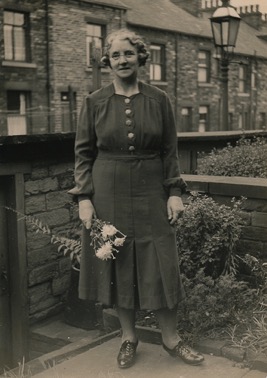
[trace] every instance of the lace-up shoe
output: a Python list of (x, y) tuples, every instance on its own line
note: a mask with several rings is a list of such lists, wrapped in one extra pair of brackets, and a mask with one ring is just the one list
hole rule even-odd
[(117, 359), (118, 365), (121, 368), (127, 368), (132, 366), (135, 362), (136, 353), (136, 349), (138, 344), (138, 341), (134, 343), (135, 342), (129, 342), (131, 341), (127, 340), (122, 343)]
[(163, 342), (163, 348), (173, 357), (179, 357), (186, 363), (192, 365), (197, 365), (201, 364), (204, 360), (204, 356), (200, 353), (194, 350), (194, 349), (187, 345), (182, 341), (180, 341), (173, 349), (169, 349)]

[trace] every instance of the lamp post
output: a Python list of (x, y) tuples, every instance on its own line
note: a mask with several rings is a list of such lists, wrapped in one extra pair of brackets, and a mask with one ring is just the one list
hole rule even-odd
[(241, 18), (233, 7), (229, 6), (229, 0), (222, 0), (222, 6), (216, 9), (214, 13), (210, 19), (213, 37), (214, 44), (217, 52), (220, 57), (221, 65), (222, 97), (222, 118), (223, 130), (229, 130), (228, 109), (228, 70), (229, 62), (233, 53), (236, 42)]

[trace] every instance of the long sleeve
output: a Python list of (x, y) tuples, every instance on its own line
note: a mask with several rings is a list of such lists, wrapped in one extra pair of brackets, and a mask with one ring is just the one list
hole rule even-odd
[(82, 197), (84, 196), (90, 198), (93, 194), (94, 190), (92, 180), (92, 169), (94, 161), (96, 157), (97, 151), (96, 142), (96, 138), (94, 126), (94, 122), (93, 111), (90, 96), (87, 96), (84, 100), (80, 111), (77, 130), (75, 142), (75, 170), (74, 174), (75, 182), (76, 186), (68, 192), (69, 194)]
[(164, 173), (164, 187), (168, 190), (169, 196), (180, 196), (186, 189), (186, 184), (184, 180), (180, 177), (180, 172), (178, 155), (177, 146), (177, 137), (175, 121), (173, 112), (170, 101), (167, 94), (162, 104), (163, 119), (164, 123), (162, 153), (161, 153), (163, 161)]

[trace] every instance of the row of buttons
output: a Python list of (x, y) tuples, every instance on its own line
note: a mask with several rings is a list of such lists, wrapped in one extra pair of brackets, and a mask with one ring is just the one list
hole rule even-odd
[[(131, 152), (135, 151), (134, 141), (135, 135), (133, 131), (134, 126), (131, 118), (132, 114), (132, 110), (129, 108), (125, 109), (126, 121), (125, 123), (127, 127), (132, 128), (132, 130), (129, 130), (128, 133), (128, 137), (130, 144), (128, 150)], [(131, 98), (125, 98), (125, 104), (129, 105), (131, 100), (129, 99)]]

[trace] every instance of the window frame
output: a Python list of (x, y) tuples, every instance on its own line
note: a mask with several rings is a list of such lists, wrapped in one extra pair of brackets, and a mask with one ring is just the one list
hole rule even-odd
[[(30, 46), (31, 45), (30, 40), (30, 13), (26, 11), (15, 10), (6, 8), (3, 13), (3, 28), (4, 50), (4, 60), (6, 61), (20, 63), (26, 63), (31, 61)], [(19, 47), (16, 47), (16, 40), (19, 35), (24, 44), (22, 53), (25, 56), (21, 59), (16, 59), (16, 53), (18, 53)], [(16, 25), (14, 19), (16, 15), (23, 15), (23, 25)], [(5, 21), (5, 13), (13, 13), (13, 22), (9, 23)], [(8, 36), (6, 31), (7, 27), (10, 27), (11, 41), (10, 45), (7, 45)], [(9, 56), (10, 50), (8, 53), (8, 46), (11, 51), (11, 56)], [(16, 36), (16, 31), (20, 30), (20, 33)]]
[[(248, 93), (249, 85), (249, 83), (248, 66), (243, 64), (241, 65), (239, 65), (238, 72), (238, 89), (239, 93)], [(241, 74), (242, 72), (242, 76)]]
[[(210, 112), (210, 107), (207, 105), (199, 105), (198, 112), (198, 132), (204, 132), (209, 131), (210, 125), (209, 126)], [(201, 125), (201, 114), (205, 114), (205, 116), (204, 123), (203, 121)], [(206, 108), (206, 112), (200, 112), (201, 108)], [(204, 125), (204, 130), (201, 130), (201, 126)]]
[[(181, 128), (182, 128), (181, 132), (189, 132), (193, 131), (193, 108), (190, 106), (182, 106), (181, 111)], [(188, 114), (183, 114), (184, 111), (188, 112), (186, 113)]]
[[(103, 49), (105, 36), (106, 30), (106, 25), (97, 22), (93, 22), (89, 20), (87, 21), (86, 22), (86, 65), (88, 68), (92, 68), (93, 64), (93, 59), (91, 47), (94, 40), (100, 41), (100, 46), (95, 46), (100, 48), (100, 55), (102, 56)], [(88, 26), (97, 27), (101, 28), (100, 29), (100, 36), (96, 35), (92, 35), (88, 33)]]
[[(28, 134), (30, 127), (28, 110), (30, 106), (31, 95), (31, 91), (19, 90), (9, 90), (6, 92), (7, 100), (7, 127), (8, 135), (24, 135)], [(14, 132), (15, 129), (12, 124), (12, 117), (16, 118), (16, 126), (23, 128), (24, 132)], [(14, 109), (10, 109), (10, 103), (9, 96), (11, 96), (10, 98), (13, 103)], [(17, 97), (16, 101), (14, 101), (14, 96), (18, 96)], [(19, 104), (19, 109), (15, 103)], [(10, 134), (9, 130), (13, 130)], [(13, 93), (13, 99), (11, 98)], [(23, 102), (22, 100), (23, 97)]]
[[(199, 49), (198, 52), (198, 60), (197, 79), (198, 83), (204, 84), (206, 83), (210, 83), (211, 81), (211, 51), (209, 50), (203, 49)], [(206, 80), (200, 80), (200, 70), (204, 71), (206, 75)], [(205, 58), (201, 58), (200, 55), (201, 54), (205, 54)]]
[[(158, 43), (151, 43), (150, 48), (150, 60), (149, 75), (150, 81), (160, 82), (165, 81), (166, 77), (166, 60), (165, 58), (166, 54), (165, 50), (166, 48), (164, 44)], [(160, 60), (158, 63), (157, 61), (153, 61), (153, 55), (152, 51), (157, 51), (155, 50), (159, 51)], [(158, 79), (156, 78), (155, 69), (156, 66), (160, 68), (160, 78)]]

